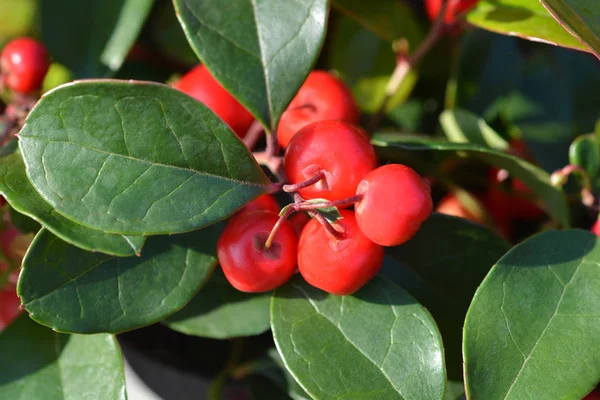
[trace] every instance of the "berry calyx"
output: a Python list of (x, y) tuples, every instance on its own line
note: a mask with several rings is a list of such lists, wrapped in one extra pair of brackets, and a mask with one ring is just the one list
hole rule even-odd
[(340, 210), (342, 218), (333, 224), (334, 228), (342, 233), (341, 238), (333, 238), (318, 221), (313, 219), (309, 221), (302, 231), (298, 246), (298, 267), (303, 277), (308, 283), (329, 293), (337, 295), (345, 295), (352, 294), (363, 286), (377, 274), (383, 262), (384, 252), (382, 247), (369, 240), (358, 227), (354, 212), (347, 210)]
[(368, 238), (378, 244), (385, 246), (393, 246), (401, 244), (412, 238), (419, 228), (422, 222), (428, 218), (432, 211), (433, 205), (430, 188), (416, 172), (407, 166), (396, 164), (388, 164), (371, 171), (359, 184), (356, 193), (364, 198), (356, 204), (356, 219), (361, 230)]
[[(297, 192), (305, 199), (323, 198), (334, 201), (354, 196), (358, 184), (365, 175), (377, 166), (377, 158), (375, 152), (365, 132), (360, 128), (344, 121), (332, 121), (314, 122), (305, 127), (294, 136), (285, 153), (284, 160), (284, 169), (289, 182), (293, 185), (297, 185)], [(303, 188), (302, 183), (310, 180), (312, 183)], [(316, 183), (311, 181), (317, 176)]]
[(263, 292), (272, 290), (288, 281), (296, 269), (297, 243), (298, 239), (294, 228), (285, 221), (281, 222), (271, 244), (267, 249), (265, 243), (272, 229), (279, 219), (278, 214), (267, 211), (255, 211), (240, 214), (229, 223), (221, 235), (217, 244), (217, 255), (223, 271), (227, 279), (236, 289), (246, 292)]
[[(444, 17), (444, 22), (447, 24), (455, 23), (457, 15), (464, 13), (474, 7), (478, 0), (447, 0), (448, 3)], [(443, 0), (425, 0), (425, 8), (428, 16), (431, 21), (435, 21), (441, 9)]]
[(356, 124), (359, 120), (359, 110), (349, 88), (339, 79), (324, 71), (312, 71), (281, 117), (277, 130), (277, 138), (281, 148), (286, 148), (294, 135), (301, 129), (310, 123), (327, 120), (342, 120)]
[(2, 75), (4, 83), (8, 89), (18, 92), (26, 94), (40, 89), (50, 65), (50, 56), (45, 46), (41, 43), (33, 39), (26, 37), (22, 37), (13, 40), (6, 45), (0, 55), (0, 71)]
[(244, 137), (254, 119), (250, 112), (243, 107), (212, 75), (208, 69), (203, 65), (198, 65), (187, 73), (177, 82), (173, 84), (173, 87), (185, 93), (203, 103), (222, 119), (240, 137)]

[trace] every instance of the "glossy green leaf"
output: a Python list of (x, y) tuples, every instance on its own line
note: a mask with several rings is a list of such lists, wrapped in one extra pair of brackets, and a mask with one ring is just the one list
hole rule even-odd
[(464, 385), (462, 381), (450, 381), (450, 379), (447, 383), (447, 390), (445, 395), (444, 400), (466, 400)]
[(281, 116), (314, 65), (324, 40), (328, 10), (328, 0), (300, 0), (292, 1), (270, 0), (228, 0), (226, 7), (221, 0), (174, 0), (176, 11), (188, 39), (198, 56), (220, 83), (226, 88), (259, 120), (268, 128), (275, 129)]
[(245, 204), (267, 191), (268, 180), (242, 141), (215, 115), (206, 106), (177, 90), (164, 85), (118, 81), (85, 81), (63, 86), (45, 95), (29, 114), (25, 125), (20, 133), (20, 146), (30, 180), (43, 197), (61, 214), (85, 226), (107, 232), (136, 235), (184, 232), (199, 228), (227, 217)]
[(507, 142), (485, 122), (485, 120), (468, 111), (459, 109), (447, 110), (440, 115), (440, 122), (446, 135), (450, 141), (460, 143), (470, 143), (488, 147), (499, 150), (506, 150), (510, 147)]
[(377, 134), (371, 142), (376, 146), (389, 150), (388, 158), (392, 159), (394, 150), (402, 151), (429, 151), (459, 153), (477, 158), (499, 168), (505, 169), (514, 177), (521, 180), (538, 196), (543, 200), (546, 211), (562, 224), (566, 226), (570, 224), (569, 210), (566, 198), (562, 189), (553, 187), (550, 183), (550, 175), (534, 165), (522, 159), (500, 151), (481, 146), (464, 143), (453, 143), (435, 139), (413, 139), (391, 134)]
[(123, 400), (127, 398), (121, 352), (115, 337), (107, 334), (89, 335), (66, 335), (55, 332), (34, 322), (27, 315), (22, 315), (0, 335), (0, 379), (0, 399), (54, 400), (75, 400), (88, 399)]
[(172, 329), (190, 335), (219, 339), (256, 335), (267, 331), (270, 327), (269, 315), (270, 293), (244, 293), (232, 287), (219, 268), (211, 277), (196, 296), (182, 309), (162, 322)]
[[(396, 64), (396, 56), (392, 48), (391, 42), (387, 42), (348, 17), (343, 16), (338, 19), (330, 32), (331, 38), (331, 45), (329, 55), (329, 63), (340, 75), (351, 88), (354, 96), (360, 108), (366, 112), (371, 113), (377, 112), (385, 98), (385, 90)], [(417, 69), (412, 69), (407, 75), (399, 89), (389, 101), (387, 111), (391, 110), (407, 99), (419, 78)], [(421, 39), (421, 35), (414, 33), (410, 43), (416, 43)], [(360, 57), (355, 56), (360, 53)]]
[(13, 209), (36, 220), (57, 236), (69, 243), (88, 251), (95, 251), (118, 256), (128, 256), (139, 254), (145, 242), (144, 236), (128, 236), (105, 233), (101, 231), (90, 229), (75, 223), (56, 212), (38, 193), (33, 187), (27, 178), (24, 164), (20, 153), (15, 153), (7, 157), (0, 158), (0, 192), (6, 199)]
[(540, 0), (544, 6), (556, 19), (561, 25), (599, 58), (600, 58), (600, 8), (595, 0)]
[(448, 376), (453, 379), (462, 379), (462, 330), (464, 319), (475, 291), (492, 267), (509, 249), (508, 244), (497, 235), (483, 226), (460, 218), (435, 213), (425, 221), (415, 236), (409, 241), (399, 246), (386, 248), (386, 258), (382, 270), (383, 274), (414, 296), (433, 316), (443, 336)]
[(62, 332), (89, 333), (101, 332), (116, 333), (141, 327), (160, 321), (183, 307), (206, 281), (212, 272), (216, 263), (216, 243), (221, 230), (219, 224), (208, 228), (181, 235), (150, 237), (142, 255), (125, 258), (84, 251), (68, 244), (45, 230), (40, 231), (34, 240), (23, 262), (23, 267), (18, 284), (18, 293), (25, 308), (34, 320)]
[(359, 22), (364, 26), (388, 42), (398, 39), (407, 39), (412, 46), (416, 46), (417, 42), (422, 38), (424, 30), (409, 3), (395, 0), (380, 0), (372, 2), (366, 2), (363, 0), (333, 0), (332, 5), (336, 8)]
[(443, 398), (445, 391), (445, 372), (441, 339), (433, 319), (426, 310), (401, 288), (385, 278), (376, 277), (354, 295), (341, 297), (328, 294), (307, 284), (297, 276), (287, 284), (276, 290), (271, 305), (271, 319), (274, 340), (287, 368), (308, 394), (315, 399), (355, 399), (378, 398), (387, 400), (413, 398), (434, 400)]
[(584, 230), (547, 231), (530, 238), (515, 247), (499, 260), (477, 291), (466, 318), (463, 345), (467, 394), (470, 399), (580, 399), (594, 387), (600, 378), (600, 314), (597, 307), (600, 302), (600, 239)]
[(600, 192), (600, 143), (597, 135), (593, 134), (579, 136), (571, 145), (569, 151), (569, 163), (582, 167), (587, 173), (591, 180), (594, 192)]
[(467, 14), (467, 20), (474, 25), (487, 30), (530, 40), (553, 44), (580, 50), (588, 51), (587, 46), (582, 44), (562, 27), (542, 5), (539, 0), (480, 0), (474, 8)]
[(82, 2), (77, 0), (63, 0), (56, 2), (41, 1), (41, 22), (42, 38), (55, 60), (68, 67), (78, 78), (95, 78), (108, 76), (118, 70), (138, 36), (153, 4), (153, 0), (91, 0)]

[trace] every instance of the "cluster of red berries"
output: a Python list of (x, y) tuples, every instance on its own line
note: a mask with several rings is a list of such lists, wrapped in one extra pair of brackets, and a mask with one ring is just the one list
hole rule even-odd
[(7, 88), (15, 92), (26, 94), (40, 90), (45, 77), (50, 65), (50, 56), (45, 46), (32, 38), (24, 37), (12, 40), (4, 47), (0, 56), (0, 78), (2, 82), (0, 86), (4, 85)]
[[(383, 246), (394, 246), (404, 243), (412, 237), (432, 211), (430, 188), (416, 172), (404, 165), (392, 164), (377, 167), (376, 155), (367, 135), (361, 128), (339, 119), (310, 123), (292, 136), (284, 156), (284, 168), (289, 184), (282, 187), (285, 192), (293, 193), (296, 201), (279, 216), (277, 203), (264, 197), (233, 217), (221, 236), (217, 246), (219, 261), (227, 279), (237, 289), (248, 292), (259, 292), (271, 290), (285, 283), (298, 269), (307, 282), (330, 293), (344, 295), (353, 293), (375, 276), (383, 263)], [(294, 211), (308, 211), (313, 218), (298, 233), (286, 219)], [(338, 207), (341, 218), (335, 221), (327, 221), (317, 210), (325, 207)]]

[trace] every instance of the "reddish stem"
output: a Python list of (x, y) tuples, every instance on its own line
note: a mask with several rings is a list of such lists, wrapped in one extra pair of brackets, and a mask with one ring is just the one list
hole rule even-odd
[(344, 239), (344, 231), (340, 231), (335, 228), (329, 221), (327, 221), (325, 217), (318, 212), (313, 210), (308, 210), (307, 213), (313, 218), (319, 222), (327, 232), (327, 233), (335, 239), (340, 240)]
[(244, 137), (243, 141), (250, 150), (252, 150), (263, 135), (265, 131), (261, 123), (256, 119), (251, 125)]
[(295, 211), (294, 207), (289, 207), (285, 212), (283, 215), (281, 215), (279, 219), (272, 229), (265, 243), (265, 249), (269, 249), (271, 246), (274, 240), (276, 234), (282, 225), (291, 214)]
[(325, 177), (325, 172), (321, 170), (316, 173), (310, 178), (305, 181), (295, 184), (287, 184), (282, 187), (283, 191), (290, 193), (291, 192), (296, 192), (300, 189), (313, 185), (317, 183)]
[(332, 207), (343, 207), (359, 202), (364, 198), (364, 194), (358, 194), (347, 198), (334, 201), (327, 201), (319, 203), (296, 203), (294, 206), (295, 210), (300, 211), (314, 210), (316, 209)]

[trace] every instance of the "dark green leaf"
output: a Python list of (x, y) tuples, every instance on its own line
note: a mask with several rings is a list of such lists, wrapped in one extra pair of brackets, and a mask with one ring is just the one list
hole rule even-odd
[(444, 400), (466, 400), (464, 385), (462, 381), (450, 381), (450, 379), (447, 383), (447, 390), (445, 395)]
[(580, 50), (588, 51), (587, 47), (566, 31), (560, 25), (542, 5), (539, 0), (480, 0), (472, 11), (467, 14), (467, 21), (481, 28), (500, 33), (520, 37), (525, 39), (549, 43)]
[[(377, 112), (385, 98), (385, 90), (396, 64), (396, 56), (390, 43), (380, 38), (348, 17), (340, 17), (336, 22), (331, 32), (331, 49), (329, 53), (329, 63), (349, 85), (360, 108), (369, 113)], [(390, 111), (404, 101), (409, 95), (417, 81), (418, 73), (414, 68), (410, 70), (396, 94), (390, 100), (386, 111)], [(417, 43), (421, 36), (416, 36), (412, 41)], [(360, 57), (355, 56), (360, 53)]]
[(540, 0), (544, 6), (556, 19), (565, 29), (573, 35), (584, 45), (600, 59), (600, 8), (595, 0)]
[(548, 231), (537, 235), (516, 246), (501, 259), (488, 275), (477, 291), (466, 318), (463, 345), (467, 396), (472, 399), (580, 399), (596, 385), (600, 376), (600, 329), (598, 307), (600, 300), (600, 268), (600, 239), (586, 231), (572, 230), (568, 231)]
[(304, 389), (313, 399), (354, 399), (377, 398), (389, 400), (411, 398), (442, 399), (445, 392), (445, 373), (441, 338), (433, 320), (427, 311), (402, 289), (386, 279), (378, 276), (352, 296), (337, 296), (329, 295), (309, 285), (298, 277), (276, 290), (271, 305), (271, 318), (274, 339), (287, 368)]
[[(0, 157), (4, 157), (9, 155), (13, 153), (17, 150), (18, 146), (18, 142), (16, 140), (12, 140), (0, 148)], [(1, 122), (0, 125), (0, 130), (4, 129), (4, 127)]]
[(250, 201), (267, 191), (268, 180), (244, 144), (225, 124), (204, 105), (179, 91), (164, 85), (118, 81), (88, 81), (65, 85), (45, 95), (29, 114), (25, 125), (20, 134), (20, 146), (31, 182), (40, 193), (58, 212), (82, 225), (107, 232), (136, 235), (184, 232), (197, 229), (226, 217)]
[(405, 244), (386, 249), (386, 258), (382, 271), (384, 275), (406, 290), (420, 302), (433, 316), (443, 336), (448, 376), (453, 379), (462, 379), (462, 330), (464, 319), (475, 291), (493, 265), (509, 248), (507, 243), (497, 235), (482, 226), (463, 219), (440, 214), (434, 214), (425, 221), (415, 236)]
[(460, 143), (470, 143), (505, 151), (509, 148), (508, 143), (481, 118), (474, 114), (468, 111), (459, 109), (447, 110), (440, 115), (440, 122), (446, 135), (450, 141)]
[(186, 38), (181, 26), (177, 18), (172, 2), (165, 1), (158, 4), (157, 12), (153, 12), (149, 21), (150, 31), (153, 41), (161, 52), (166, 55), (171, 59), (176, 60), (184, 65), (191, 66), (198, 63), (198, 59)]
[(113, 234), (108, 234), (101, 231), (90, 229), (75, 223), (59, 214), (37, 193), (27, 178), (23, 161), (20, 154), (16, 153), (8, 157), (0, 158), (0, 191), (9, 203), (13, 209), (38, 221), (54, 234), (66, 241), (85, 250), (94, 251), (120, 256), (128, 256), (139, 254), (145, 241), (144, 236), (128, 236)]
[(172, 329), (190, 335), (219, 339), (255, 335), (262, 333), (270, 328), (269, 313), (270, 293), (263, 293), (255, 294), (242, 292), (232, 287), (219, 269), (212, 276), (201, 290), (183, 309), (167, 318), (163, 323)]
[(391, 149), (398, 149), (408, 151), (437, 151), (454, 153), (459, 152), (466, 155), (476, 157), (489, 164), (506, 170), (514, 177), (523, 181), (532, 191), (544, 201), (545, 207), (549, 214), (562, 224), (568, 226), (570, 222), (570, 218), (567, 200), (562, 189), (553, 187), (550, 183), (550, 178), (549, 174), (532, 164), (522, 159), (497, 150), (466, 143), (454, 143), (433, 139), (413, 139), (391, 134), (377, 134), (372, 141), (373, 145)]
[(408, 2), (404, 2), (393, 0), (380, 0), (372, 2), (366, 2), (363, 0), (333, 0), (332, 4), (336, 8), (355, 19), (367, 28), (375, 33), (383, 39), (390, 42), (397, 39), (407, 39), (412, 47), (416, 47), (418, 41), (422, 38), (424, 30), (419, 21), (412, 8)]
[(12, 207), (10, 209), (10, 220), (12, 224), (16, 226), (16, 227), (20, 232), (25, 234), (28, 233), (37, 233), (41, 229), (41, 225), (33, 219), (17, 211)]
[(89, 335), (68, 335), (57, 333), (34, 322), (27, 315), (23, 315), (0, 334), (0, 398), (5, 399), (50, 400), (74, 400), (87, 399), (126, 400), (125, 381), (121, 352), (115, 337), (107, 334)]
[(221, 0), (174, 0), (176, 11), (189, 41), (199, 57), (219, 82), (227, 89), (264, 125), (272, 130), (276, 128), (280, 117), (314, 65), (324, 40), (328, 9), (328, 0), (300, 0), (292, 1), (270, 0), (229, 0), (225, 7)]
[(41, 21), (42, 37), (54, 59), (68, 67), (78, 78), (103, 77), (110, 75), (119, 69), (138, 35), (153, 4), (153, 0), (92, 0), (88, 1), (68, 0), (64, 0), (57, 2), (41, 1)]
[(569, 152), (570, 163), (581, 167), (586, 171), (590, 178), (593, 186), (594, 192), (600, 192), (600, 144), (598, 141), (598, 136), (594, 134), (579, 136), (571, 145)]
[(102, 332), (116, 333), (145, 326), (159, 321), (183, 307), (207, 280), (216, 264), (216, 243), (221, 230), (219, 224), (187, 234), (150, 238), (142, 255), (125, 258), (83, 251), (62, 241), (45, 230), (40, 231), (34, 240), (23, 262), (23, 267), (18, 284), (18, 292), (25, 308), (34, 320), (61, 332), (89, 333)]

